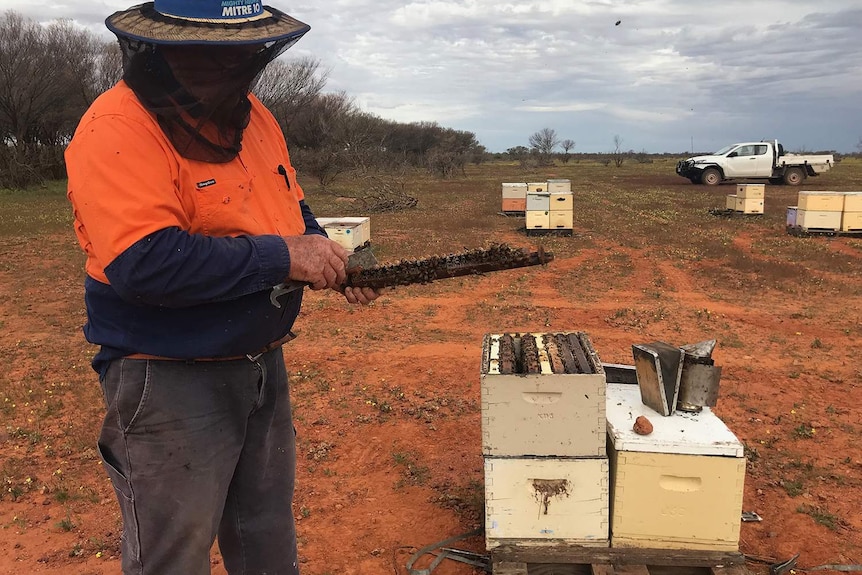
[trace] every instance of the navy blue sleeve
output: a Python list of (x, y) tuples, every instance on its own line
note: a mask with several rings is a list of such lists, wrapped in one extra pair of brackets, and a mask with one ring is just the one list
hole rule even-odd
[(234, 299), (269, 288), (284, 281), (290, 271), (290, 256), (284, 240), (278, 235), (215, 237), (189, 233), (172, 226), (146, 236), (128, 248), (104, 269), (112, 288), (125, 300), (134, 303), (172, 308), (178, 308)]
[(309, 206), (305, 202), (304, 200), (300, 200), (300, 205), (303, 217), (306, 227), (305, 235), (314, 234), (322, 235), (328, 238), (328, 235), (322, 227), (318, 223)]

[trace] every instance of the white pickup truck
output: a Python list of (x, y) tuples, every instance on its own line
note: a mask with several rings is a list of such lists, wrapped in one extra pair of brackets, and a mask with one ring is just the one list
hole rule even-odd
[(776, 140), (766, 140), (758, 142), (746, 142), (733, 144), (709, 155), (692, 157), (681, 161), (677, 164), (676, 172), (696, 184), (701, 183), (712, 186), (728, 181), (740, 180), (755, 181), (765, 180), (771, 183), (783, 183), (789, 185), (800, 185), (808, 176), (816, 176), (830, 169), (834, 163), (833, 155), (805, 155), (785, 153), (783, 146)]

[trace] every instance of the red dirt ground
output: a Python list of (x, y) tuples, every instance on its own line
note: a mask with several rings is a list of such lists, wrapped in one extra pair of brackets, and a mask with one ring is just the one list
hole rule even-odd
[[(560, 258), (543, 268), (521, 269), (392, 290), (368, 308), (350, 307), (335, 293), (309, 293), (296, 328), (300, 337), (284, 349), (292, 376), (299, 445), (296, 514), (304, 575), (403, 575), (412, 550), (481, 526), (483, 463), (481, 451), (479, 379), (482, 340), (484, 333), (587, 331), (603, 362), (631, 363), (631, 345), (659, 340), (679, 345), (717, 337), (716, 363), (723, 367), (721, 394), (716, 412), (746, 445), (749, 458), (743, 508), (762, 515), (762, 523), (742, 523), (740, 549), (747, 554), (777, 561), (800, 552), (799, 566), (862, 562), (862, 458), (858, 444), (860, 391), (859, 342), (862, 325), (859, 295), (808, 294), (804, 305), (766, 285), (755, 294), (741, 292), (733, 285), (734, 270), (722, 270), (721, 284), (672, 262), (655, 263), (646, 250), (625, 248), (593, 238), (576, 256)], [(83, 317), (80, 263), (68, 234), (24, 240), (0, 249), (0, 348), (8, 361), (6, 378), (26, 383), (1, 401), (7, 425), (0, 429), (0, 452), (4, 459), (4, 496), (0, 502), (0, 574), (105, 575), (119, 573), (118, 541), (121, 524), (112, 492), (93, 449), (103, 409), (96, 379), (88, 364), (93, 352), (79, 332)], [(862, 251), (844, 237), (824, 240), (829, 249), (860, 269)], [(464, 575), (475, 572), (467, 566), (445, 561), (434, 575)], [(610, 282), (605, 272), (621, 260), (630, 262), (630, 270)], [(751, 252), (756, 230), (736, 237), (738, 246)], [(483, 539), (476, 537), (457, 545), (483, 553)], [(499, 240), (529, 246), (529, 239), (513, 232)], [(226, 573), (214, 548), (213, 574)], [(69, 248), (57, 255), (57, 244)]]

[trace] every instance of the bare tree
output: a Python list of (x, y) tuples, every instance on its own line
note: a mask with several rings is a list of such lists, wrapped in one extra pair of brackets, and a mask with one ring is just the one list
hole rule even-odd
[(114, 85), (121, 79), (123, 74), (122, 61), (122, 52), (117, 42), (106, 42), (100, 45), (95, 62), (96, 68), (93, 73), (92, 81), (94, 93), (100, 94), (106, 91)]
[(619, 135), (615, 135), (613, 141), (614, 145), (614, 149), (612, 153), (612, 158), (615, 165), (618, 168), (622, 166), (625, 160), (625, 154), (622, 150), (622, 145), (623, 139)]
[(309, 57), (291, 61), (277, 60), (270, 63), (260, 76), (253, 89), (254, 93), (273, 114), (286, 134), (290, 132), (291, 125), (304, 108), (309, 105), (319, 96), (327, 81), (328, 71), (321, 70), (320, 60)]
[(554, 129), (544, 128), (530, 136), (529, 143), (533, 151), (538, 157), (538, 163), (542, 166), (552, 164), (552, 156), (554, 149), (561, 143)]
[(576, 144), (574, 140), (568, 139), (564, 139), (560, 144), (560, 146), (563, 150), (563, 154), (562, 159), (563, 163), (568, 163), (569, 159), (569, 152), (574, 149)]

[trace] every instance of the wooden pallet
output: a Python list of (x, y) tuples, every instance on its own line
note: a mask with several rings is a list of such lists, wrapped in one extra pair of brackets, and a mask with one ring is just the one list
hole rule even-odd
[(622, 548), (602, 548), (566, 546), (542, 547), (504, 546), (490, 551), (492, 575), (749, 575), (744, 556), (737, 552), (728, 552)]
[(558, 236), (569, 237), (573, 236), (573, 229), (526, 229), (526, 236)]
[(828, 228), (809, 228), (798, 226), (787, 226), (787, 230), (788, 234), (799, 237), (804, 237), (820, 235), (821, 236), (858, 236), (862, 235), (862, 229), (845, 230)]
[(709, 212), (711, 215), (723, 217), (751, 217), (764, 216), (764, 212), (752, 213), (746, 213), (746, 212), (729, 209), (710, 209)]

